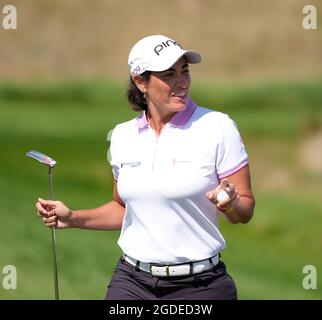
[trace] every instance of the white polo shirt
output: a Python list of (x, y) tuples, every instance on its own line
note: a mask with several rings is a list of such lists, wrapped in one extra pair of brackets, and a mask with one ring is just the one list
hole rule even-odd
[(215, 205), (208, 200), (206, 193), (218, 186), (219, 180), (238, 171), (248, 163), (247, 154), (235, 123), (225, 114), (198, 106), (189, 98), (185, 110), (176, 113), (164, 127), (158, 137), (149, 125), (144, 112), (136, 118), (118, 125), (113, 130), (110, 149), (113, 174), (118, 183), (118, 193), (126, 205), (125, 215), (118, 243), (124, 253), (140, 261), (169, 264), (206, 259), (215, 255), (225, 247), (225, 241), (218, 227), (218, 213)]

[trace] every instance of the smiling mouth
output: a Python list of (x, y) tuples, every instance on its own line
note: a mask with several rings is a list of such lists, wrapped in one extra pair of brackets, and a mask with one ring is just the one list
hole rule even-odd
[(183, 99), (186, 98), (187, 93), (185, 92), (180, 92), (176, 93), (173, 93), (172, 96), (175, 97)]

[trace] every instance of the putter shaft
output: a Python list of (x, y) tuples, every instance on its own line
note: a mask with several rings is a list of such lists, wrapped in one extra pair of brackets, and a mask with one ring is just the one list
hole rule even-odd
[[(55, 227), (51, 227), (52, 245), (52, 251), (54, 274), (55, 297), (56, 300), (59, 300), (59, 295), (58, 276), (57, 264), (56, 251), (56, 242)], [(48, 175), (49, 179), (49, 186), (50, 196), (50, 200), (53, 200), (53, 191), (52, 174), (51, 169), (52, 171), (52, 167), (49, 167)]]

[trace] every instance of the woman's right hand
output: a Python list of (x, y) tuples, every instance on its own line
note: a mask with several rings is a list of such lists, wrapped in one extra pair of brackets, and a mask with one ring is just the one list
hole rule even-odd
[(67, 228), (71, 226), (70, 224), (71, 216), (71, 211), (64, 203), (60, 201), (46, 200), (39, 198), (36, 204), (37, 214), (42, 220), (47, 227), (63, 228)]

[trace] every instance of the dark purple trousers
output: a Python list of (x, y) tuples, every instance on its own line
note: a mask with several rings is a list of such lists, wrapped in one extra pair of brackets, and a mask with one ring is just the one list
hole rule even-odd
[(168, 277), (157, 277), (153, 276), (149, 273), (136, 268), (121, 258), (117, 265), (111, 280), (108, 286), (108, 290), (105, 299), (110, 300), (237, 300), (237, 296), (236, 287), (234, 281), (226, 271), (226, 267), (224, 263), (220, 261), (215, 267), (210, 270), (195, 275)]

